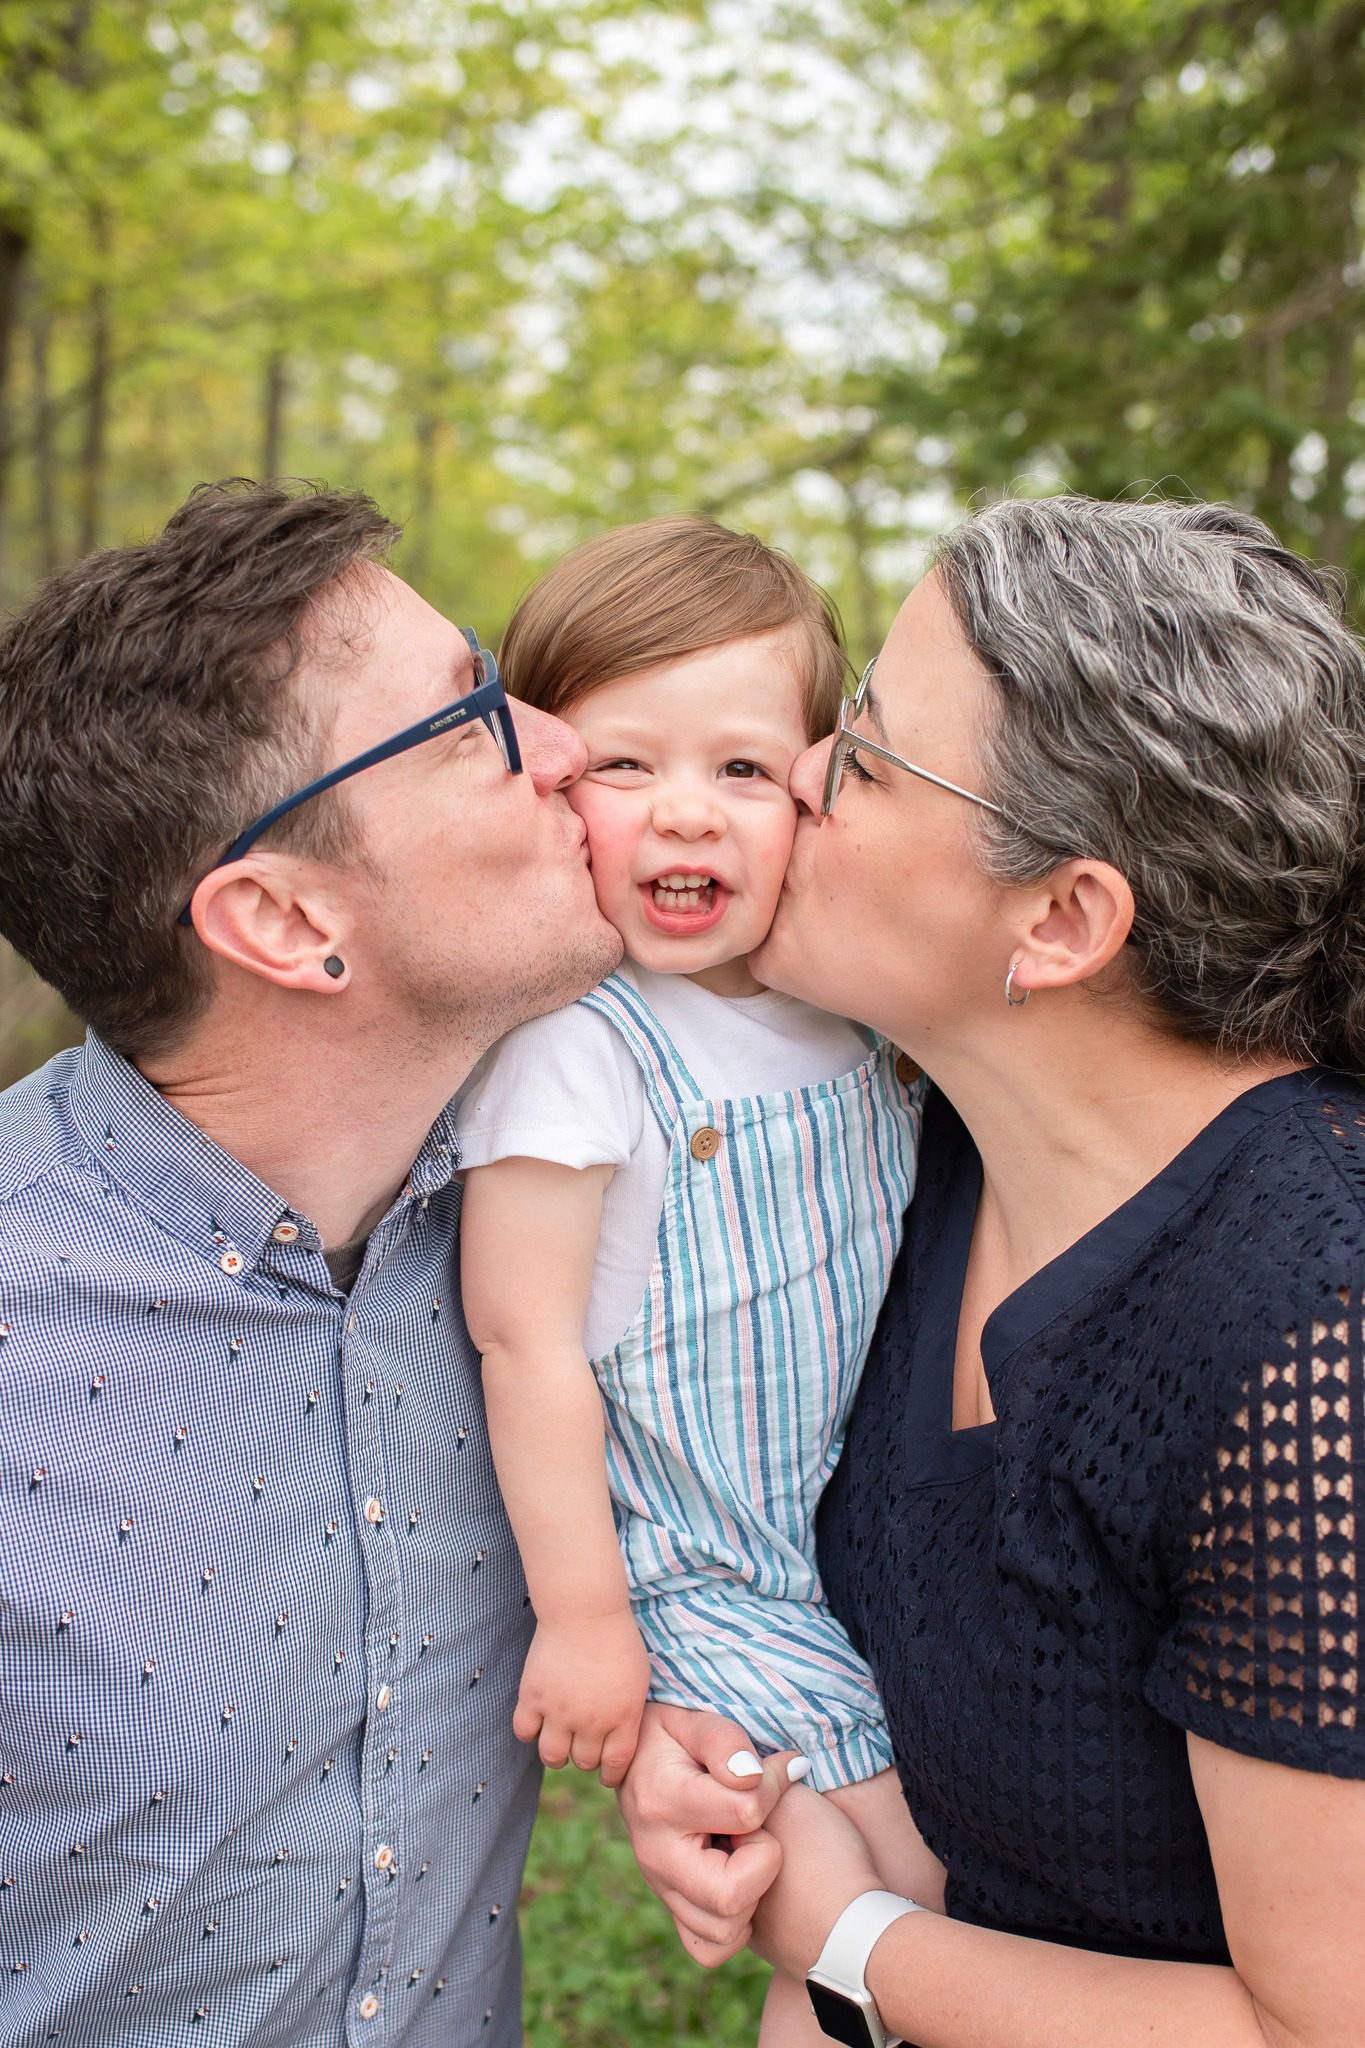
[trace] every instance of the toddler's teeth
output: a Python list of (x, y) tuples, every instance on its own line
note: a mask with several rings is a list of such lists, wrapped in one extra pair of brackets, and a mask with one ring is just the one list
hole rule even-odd
[(709, 904), (715, 888), (714, 878), (700, 875), (683, 875), (674, 873), (656, 878), (651, 886), (653, 898), (657, 907), (676, 912), (691, 912)]

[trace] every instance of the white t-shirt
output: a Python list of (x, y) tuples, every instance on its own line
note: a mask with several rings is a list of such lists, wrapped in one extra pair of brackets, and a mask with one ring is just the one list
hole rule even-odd
[[(597, 1012), (573, 1005), (513, 1030), (475, 1066), (454, 1103), (464, 1168), (474, 1168), (514, 1156), (548, 1160), (578, 1169), (605, 1164), (616, 1169), (604, 1193), (601, 1230), (583, 1336), (589, 1358), (612, 1351), (639, 1311), (653, 1261), (667, 1175), (669, 1143), (648, 1103), (640, 1070), (619, 1032)], [(861, 1065), (872, 1041), (858, 1026), (773, 991), (738, 999), (721, 997), (680, 975), (659, 975), (627, 961), (620, 970), (644, 998), (685, 1062), (704, 1098), (731, 1098), (791, 1090), (837, 1077)]]

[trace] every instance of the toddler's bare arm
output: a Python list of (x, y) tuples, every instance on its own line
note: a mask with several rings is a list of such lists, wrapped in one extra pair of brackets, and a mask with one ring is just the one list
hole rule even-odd
[(607, 1489), (601, 1400), (584, 1351), (582, 1334), (600, 1222), (602, 1196), (613, 1168), (576, 1169), (527, 1158), (512, 1158), (468, 1172), (461, 1225), (462, 1289), (469, 1332), (482, 1355), (490, 1440), (496, 1469), (523, 1561), (538, 1626), (523, 1678), (513, 1729), (522, 1740), (537, 1740), (544, 1763), (600, 1770), (604, 1784), (619, 1784), (634, 1752), (649, 1676), (648, 1659), (635, 1627)]

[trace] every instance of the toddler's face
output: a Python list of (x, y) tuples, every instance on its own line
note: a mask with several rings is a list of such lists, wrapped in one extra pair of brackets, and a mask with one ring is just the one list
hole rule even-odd
[(789, 769), (806, 746), (793, 638), (786, 629), (729, 643), (601, 686), (563, 714), (587, 745), (588, 767), (567, 795), (587, 827), (593, 881), (602, 914), (621, 932), (629, 956), (654, 971), (686, 974), (723, 994), (748, 994), (758, 987), (745, 962), (772, 922), (793, 838), (797, 810), (788, 790)]

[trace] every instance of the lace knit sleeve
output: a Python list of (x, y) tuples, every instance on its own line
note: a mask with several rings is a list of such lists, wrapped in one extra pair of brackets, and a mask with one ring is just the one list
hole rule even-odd
[(1359, 1257), (1338, 1250), (1324, 1262), (1311, 1247), (1280, 1246), (1279, 1270), (1305, 1307), (1279, 1319), (1273, 1336), (1204, 1429), (1205, 1453), (1188, 1464), (1166, 1527), (1179, 1616), (1160, 1644), (1144, 1690), (1162, 1715), (1220, 1745), (1298, 1768), (1365, 1778), (1365, 1704), (1361, 1697), (1361, 1601), (1365, 1586), (1365, 1311)]

